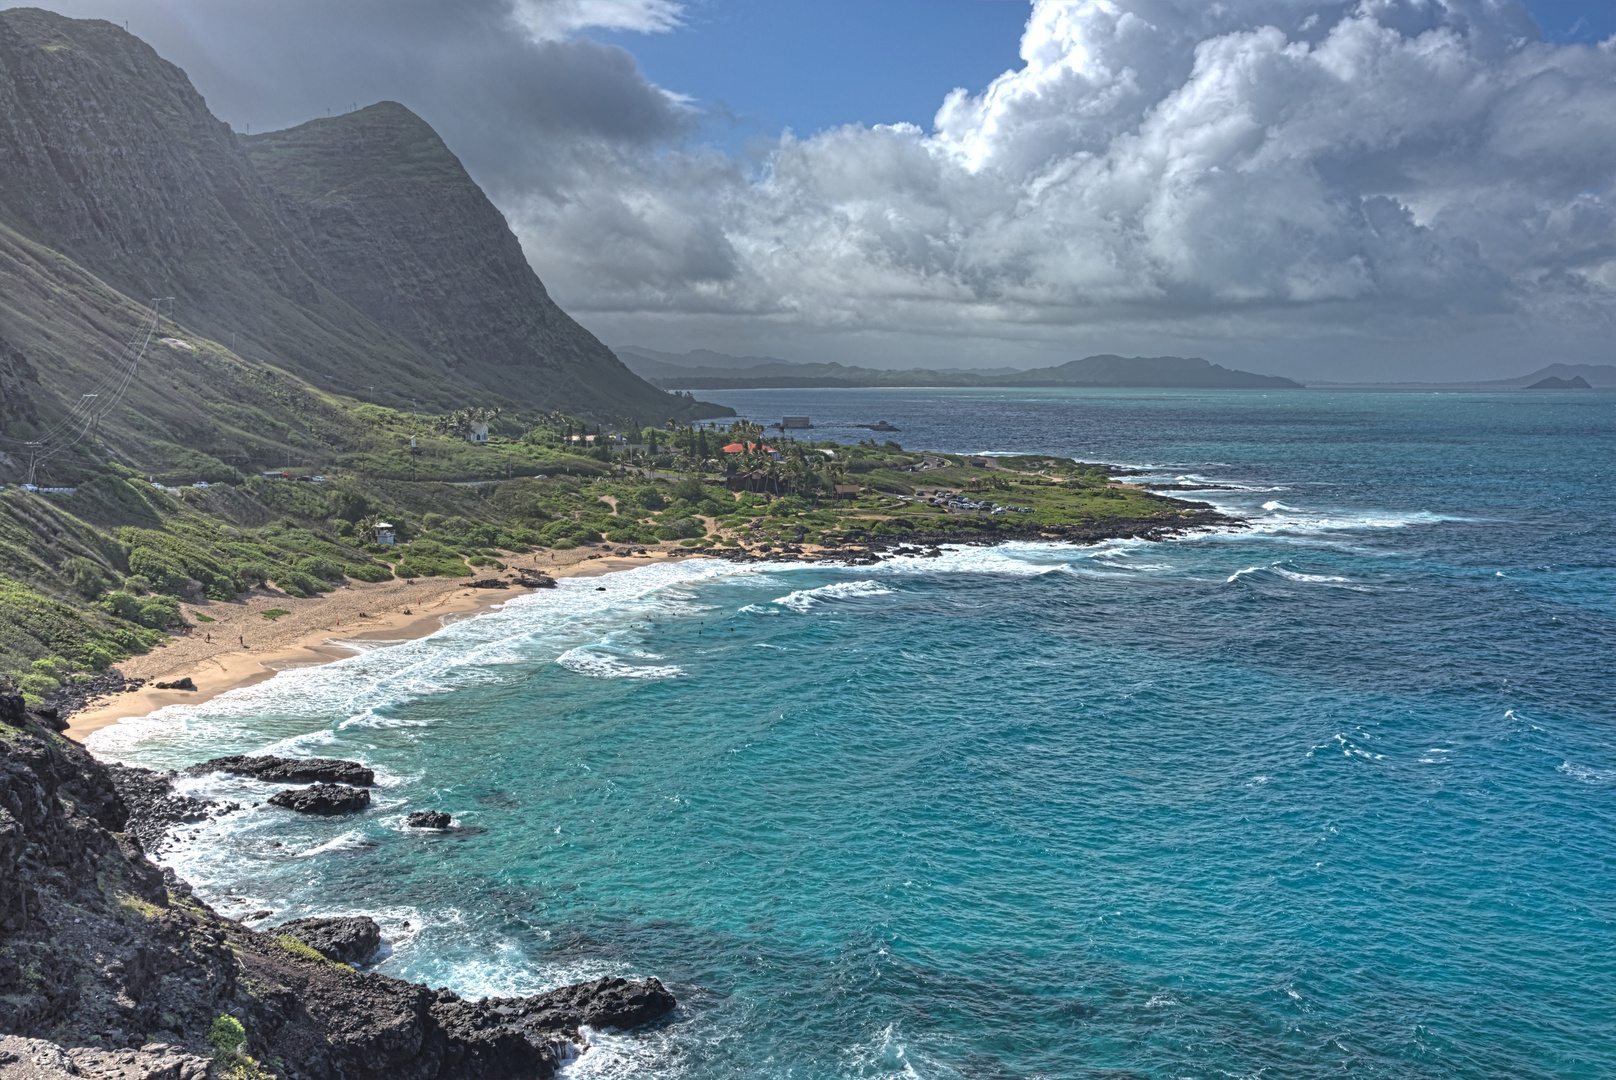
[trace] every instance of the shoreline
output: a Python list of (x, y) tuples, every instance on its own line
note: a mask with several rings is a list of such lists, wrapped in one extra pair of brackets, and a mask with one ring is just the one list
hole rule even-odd
[[(255, 590), (240, 601), (186, 603), (187, 614), (199, 613), (213, 620), (212, 628), (168, 640), (165, 645), (114, 666), (121, 674), (144, 683), (93, 703), (68, 715), (64, 736), (82, 745), (92, 733), (128, 719), (143, 717), (173, 704), (201, 704), (232, 690), (264, 682), (285, 670), (326, 664), (358, 654), (345, 643), (359, 641), (405, 642), (426, 637), (452, 624), (497, 609), (514, 597), (537, 591), (515, 584), (500, 590), (470, 588), (468, 579), (433, 578), (370, 584), (357, 582), (308, 600), (297, 600), (271, 590)], [(535, 560), (532, 567), (554, 578), (594, 577), (670, 560), (668, 551), (626, 556), (578, 549), (578, 557), (561, 564)], [(190, 677), (195, 691), (157, 689), (154, 683), (174, 681)], [(269, 621), (262, 618), (263, 611), (291, 609), (288, 614)], [(217, 643), (205, 639), (215, 633), (222, 638)], [(230, 636), (245, 643), (239, 646), (228, 643)]]
[[(357, 654), (347, 641), (402, 642), (426, 637), (451, 624), (496, 609), (513, 596), (532, 591), (514, 583), (501, 590), (472, 589), (466, 579), (427, 578), (371, 584), (355, 582), (309, 600), (295, 600), (273, 590), (255, 590), (243, 600), (186, 604), (188, 614), (214, 620), (214, 629), (172, 638), (164, 646), (113, 667), (141, 684), (70, 713), (64, 736), (81, 744), (93, 733), (127, 719), (146, 716), (172, 704), (200, 704), (233, 690), (266, 681), (282, 671), (333, 662)], [(532, 557), (530, 567), (509, 556), (510, 567), (540, 571), (554, 578), (599, 576), (674, 559), (711, 558), (738, 564), (765, 562), (802, 565), (830, 558), (872, 563), (893, 549), (951, 546), (991, 546), (1014, 541), (1046, 541), (1086, 546), (1109, 539), (1133, 537), (1155, 541), (1190, 532), (1242, 524), (1241, 519), (1203, 510), (1189, 519), (1170, 522), (1145, 519), (1080, 526), (1033, 526), (1007, 530), (991, 537), (919, 533), (906, 539), (868, 536), (840, 549), (813, 545), (784, 545), (767, 552), (742, 548), (671, 549), (628, 555), (586, 548)], [(191, 678), (195, 691), (156, 689), (155, 682)], [(251, 617), (276, 608), (287, 612), (266, 624)], [(219, 632), (221, 642), (196, 640)], [(239, 649), (227, 641), (234, 634), (242, 644)]]

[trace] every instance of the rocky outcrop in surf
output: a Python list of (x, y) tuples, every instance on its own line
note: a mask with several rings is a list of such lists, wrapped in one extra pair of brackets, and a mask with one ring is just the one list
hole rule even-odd
[(408, 815), (406, 822), (407, 827), (440, 830), (449, 828), (452, 821), (451, 815), (440, 811), (416, 811)]
[(184, 772), (191, 776), (202, 776), (217, 772), (251, 777), (265, 782), (304, 784), (343, 784), (353, 786), (371, 786), (375, 783), (374, 771), (359, 763), (347, 760), (321, 758), (293, 759), (267, 755), (259, 756), (238, 755), (211, 759), (189, 767)]
[[(120, 767), (115, 776), (82, 749), (27, 717), (0, 727), (0, 1036), (0, 1078), (69, 1076), (201, 1079), (212, 1061), (212, 1075), (243, 1071), (245, 1058), (259, 1074), (295, 1080), (472, 1080), (553, 1076), (563, 1056), (584, 1043), (583, 1027), (630, 1027), (662, 1017), (674, 1007), (674, 998), (658, 980), (604, 979), (525, 998), (467, 1001), (452, 993), (356, 970), (331, 959), (287, 929), (260, 934), (218, 914), (148, 859), (140, 837), (158, 827), (132, 816), (131, 807), (163, 809), (173, 794), (164, 775)], [(369, 938), (362, 925), (333, 936), (350, 949), (363, 949)], [(218, 1037), (240, 1028), (239, 1042)]]
[(308, 918), (292, 920), (275, 928), (274, 933), (289, 935), (331, 960), (352, 965), (363, 963), (377, 954), (382, 944), (380, 928), (374, 920), (367, 916)]
[(339, 784), (316, 784), (305, 788), (287, 789), (277, 793), (268, 800), (270, 804), (303, 813), (331, 815), (353, 812), (368, 808), (370, 801), (370, 794), (367, 790)]

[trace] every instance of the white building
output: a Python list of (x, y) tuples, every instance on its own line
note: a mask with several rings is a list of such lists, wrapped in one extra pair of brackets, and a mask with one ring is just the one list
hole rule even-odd
[(487, 423), (478, 422), (471, 425), (467, 436), (468, 441), (472, 443), (485, 443), (489, 440)]

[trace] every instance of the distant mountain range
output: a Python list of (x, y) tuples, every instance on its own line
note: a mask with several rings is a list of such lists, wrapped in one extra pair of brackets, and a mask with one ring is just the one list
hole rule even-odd
[(1588, 388), (1607, 388), (1616, 389), (1616, 365), (1597, 365), (1556, 363), (1520, 377), (1483, 383), (1477, 385), (1505, 388), (1538, 388), (1534, 385), (1547, 380), (1557, 380), (1568, 385), (1561, 387), (1555, 387), (1553, 383), (1541, 388), (1580, 388), (1572, 385), (1576, 379), (1581, 379)]
[(941, 370), (918, 368), (894, 370), (847, 366), (837, 363), (796, 363), (769, 357), (736, 357), (704, 349), (676, 355), (627, 345), (614, 350), (630, 370), (660, 388), (671, 390), (699, 390), (788, 388), (921, 387), (1060, 387), (1284, 389), (1303, 386), (1293, 380), (1226, 368), (1198, 358), (1095, 355), (1051, 367), (1026, 370), (1007, 369)]

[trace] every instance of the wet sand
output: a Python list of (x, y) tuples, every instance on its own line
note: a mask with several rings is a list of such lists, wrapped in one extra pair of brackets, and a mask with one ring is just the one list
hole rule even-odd
[[(497, 608), (512, 597), (534, 591), (518, 586), (507, 589), (472, 589), (465, 579), (423, 578), (375, 583), (353, 582), (311, 599), (297, 599), (271, 589), (258, 589), (235, 601), (184, 602), (181, 607), (197, 624), (189, 636), (172, 635), (162, 646), (115, 666), (127, 679), (148, 679), (147, 686), (105, 698), (70, 716), (66, 736), (81, 742), (91, 733), (126, 718), (144, 716), (171, 704), (197, 704), (236, 688), (263, 681), (286, 669), (333, 662), (356, 653), (342, 643), (355, 640), (401, 641), (425, 637), (452, 623)], [(503, 558), (511, 570), (534, 569), (554, 577), (597, 576), (669, 559), (670, 552), (653, 550), (642, 556), (621, 556), (587, 546), (572, 550)], [(151, 684), (188, 678), (198, 687), (195, 691), (156, 690)], [(262, 613), (278, 609), (287, 613), (270, 620)]]

